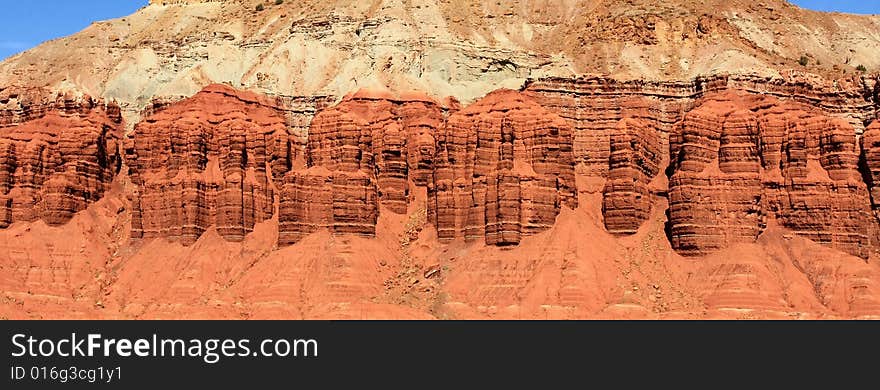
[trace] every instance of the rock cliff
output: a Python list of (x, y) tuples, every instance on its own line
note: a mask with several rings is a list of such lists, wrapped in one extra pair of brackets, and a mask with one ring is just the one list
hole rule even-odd
[(272, 217), (274, 212), (274, 192), (273, 177), (280, 177), (288, 171), (299, 153), (292, 141), (282, 113), (271, 100), (217, 85), (207, 88), (195, 96), (164, 108), (135, 126), (126, 146), (126, 158), (132, 183), (136, 186), (132, 201), (132, 237), (164, 237), (178, 239), (185, 244), (193, 244), (209, 226), (215, 226), (221, 236), (228, 240), (241, 241), (254, 225)]
[(870, 189), (872, 208), (877, 216), (880, 217), (877, 213), (880, 208), (880, 120), (875, 120), (866, 130), (861, 139), (860, 146), (863, 152), (861, 161), (864, 178)]
[(482, 238), (490, 245), (507, 245), (520, 243), (521, 237), (544, 231), (552, 226), (561, 207), (577, 208), (576, 188), (572, 157), (571, 128), (562, 118), (547, 111), (530, 99), (515, 91), (501, 90), (492, 93), (468, 107), (450, 116), (437, 140), (438, 147), (433, 180), (429, 185), (428, 216), (436, 228), (441, 241), (462, 238), (470, 240)]
[(880, 98), (878, 18), (809, 12), (782, 1), (546, 1), (361, 1), (156, 0), (129, 17), (94, 24), (78, 34), (50, 42), (0, 63), (0, 318), (529, 318), (880, 318)]
[(867, 188), (858, 170), (859, 149), (853, 127), (842, 119), (833, 118), (797, 103), (781, 102), (775, 99), (723, 94), (709, 97), (686, 115), (671, 150), (674, 157), (669, 187), (671, 240), (674, 248), (685, 254), (702, 254), (740, 242), (753, 242), (764, 230), (768, 218), (777, 219), (781, 225), (813, 240), (865, 258), (876, 244), (877, 221), (872, 214)]
[[(525, 0), (489, 3), (471, 0), (330, 0), (286, 1), (279, 5), (259, 0), (159, 0), (126, 17), (93, 23), (80, 33), (49, 42), (0, 63), (0, 86), (44, 87), (53, 90), (76, 90), (117, 102), (132, 121), (154, 97), (191, 96), (211, 83), (229, 83), (236, 87), (287, 96), (341, 96), (361, 88), (390, 87), (394, 92), (427, 91), (436, 97), (453, 96), (469, 103), (496, 88), (518, 88), (528, 79), (610, 73), (623, 80), (687, 80), (701, 75), (736, 74), (783, 78), (786, 69), (804, 70), (831, 78), (857, 74), (859, 64), (874, 72), (880, 67), (878, 29), (880, 17), (825, 13), (803, 10), (783, 0), (708, 0), (702, 1), (672, 0), (659, 4), (652, 0), (608, 1), (584, 0), (561, 1)], [(807, 67), (797, 63), (802, 56), (808, 59)], [(264, 11), (255, 9), (262, 2)]]
[(120, 167), (119, 138), (121, 134), (121, 120), (118, 107), (102, 103), (87, 96), (79, 97), (59, 95), (55, 101), (39, 106), (40, 115), (26, 109), (19, 112), (4, 111), (0, 118), (0, 228), (16, 222), (27, 222), (40, 219), (51, 225), (59, 225), (68, 221), (72, 216), (103, 196)]
[(310, 128), (305, 157), (299, 168), (285, 176), (280, 201), (280, 221), (279, 244), (292, 244), (318, 229), (328, 229), (333, 232), (374, 236), (380, 205), (389, 212), (405, 214), (411, 199), (412, 186), (426, 184), (432, 174), (436, 133), (443, 120), (446, 109), (427, 97), (410, 96), (398, 99), (367, 91), (362, 91), (345, 99), (338, 105), (320, 112), (313, 120)]
[(611, 233), (634, 234), (644, 221), (649, 217), (653, 203), (649, 186), (661, 170), (661, 165), (666, 159), (667, 152), (663, 150), (660, 132), (648, 123), (640, 119), (626, 118), (621, 120), (610, 136), (609, 170), (606, 184), (603, 190), (603, 211), (605, 228)]

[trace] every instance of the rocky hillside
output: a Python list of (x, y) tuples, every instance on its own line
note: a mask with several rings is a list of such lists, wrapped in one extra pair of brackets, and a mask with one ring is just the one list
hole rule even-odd
[(0, 73), (0, 317), (15, 318), (880, 318), (880, 95), (880, 18), (804, 11), (781, 1), (551, 1), (478, 2), (462, 1), (286, 2), (157, 0), (130, 17), (95, 24), (79, 34), (53, 41), (1, 63)]

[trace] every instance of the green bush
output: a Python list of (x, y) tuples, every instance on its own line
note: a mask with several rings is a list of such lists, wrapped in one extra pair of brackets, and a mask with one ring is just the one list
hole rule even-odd
[(801, 56), (798, 62), (801, 66), (807, 66), (809, 62), (809, 60), (807, 56)]
[(283, 4), (284, 0), (275, 0), (275, 5), (279, 5)]
[(856, 69), (857, 70), (860, 72), (867, 72), (867, 68), (863, 65), (861, 65), (861, 64), (857, 66)]
[(255, 8), (256, 11), (259, 12), (264, 10), (264, 6), (262, 4), (258, 4)]

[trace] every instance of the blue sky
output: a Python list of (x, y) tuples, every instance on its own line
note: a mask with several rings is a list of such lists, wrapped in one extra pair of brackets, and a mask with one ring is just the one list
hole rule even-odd
[[(45, 41), (75, 33), (88, 26), (92, 21), (109, 19), (129, 15), (146, 4), (148, 0), (0, 0), (0, 9), (4, 10), (0, 16), (0, 60), (7, 57), (35, 46)], [(835, 11), (870, 14), (880, 14), (880, 0), (789, 0), (805, 8), (826, 11)]]
[(789, 0), (790, 2), (805, 8), (822, 11), (834, 11), (854, 13), (865, 14), (880, 14), (880, 1), (876, 0)]
[(0, 0), (0, 60), (35, 46), (45, 41), (73, 34), (85, 28), (93, 21), (110, 19), (127, 15), (146, 5), (149, 0)]

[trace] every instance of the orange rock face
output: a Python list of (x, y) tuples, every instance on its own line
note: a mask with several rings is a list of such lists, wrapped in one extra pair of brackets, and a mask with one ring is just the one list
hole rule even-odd
[(633, 234), (648, 217), (653, 206), (648, 185), (658, 175), (665, 151), (658, 131), (647, 121), (626, 118), (621, 120), (611, 137), (608, 180), (603, 191), (603, 212), (605, 227), (610, 233)]
[(665, 136), (674, 137), (676, 127), (685, 114), (697, 106), (703, 97), (732, 90), (753, 94), (762, 94), (779, 97), (821, 109), (827, 113), (847, 116), (857, 132), (862, 131), (862, 126), (877, 115), (877, 84), (874, 91), (866, 89), (870, 85), (856, 79), (831, 81), (810, 79), (796, 72), (789, 72), (784, 79), (744, 75), (715, 75), (678, 82), (635, 80), (620, 81), (611, 77), (585, 76), (574, 78), (553, 78), (533, 80), (526, 84), (524, 92), (548, 110), (566, 119), (573, 128), (573, 153), (579, 172), (585, 175), (604, 178), (608, 175), (611, 146), (610, 138), (621, 119), (628, 118), (645, 120), (659, 131), (665, 146)]
[(769, 219), (777, 219), (782, 226), (810, 239), (867, 259), (871, 245), (876, 243), (877, 222), (871, 213), (868, 192), (858, 170), (859, 151), (852, 126), (840, 119), (835, 119), (802, 105), (765, 98), (724, 94), (711, 97), (685, 116), (676, 143), (672, 144), (673, 163), (669, 187), (671, 240), (674, 248), (685, 255), (705, 254), (741, 242), (753, 242), (763, 231)]
[(312, 122), (306, 147), (306, 166), (285, 176), (280, 200), (279, 245), (294, 244), (307, 235), (320, 229), (327, 229), (336, 233), (350, 233), (368, 237), (374, 235), (380, 204), (392, 213), (406, 214), (412, 185), (425, 185), (431, 176), (435, 149), (435, 135), (444, 115), (444, 109), (431, 99), (424, 97), (398, 99), (362, 92), (345, 99), (341, 104), (318, 113)]
[(492, 245), (507, 245), (520, 243), (521, 237), (538, 233), (551, 227), (563, 205), (574, 209), (577, 205), (571, 144), (571, 129), (563, 119), (548, 112), (535, 102), (517, 92), (502, 89), (491, 94), (463, 110), (451, 115), (438, 137), (438, 147), (433, 182), (429, 185), (428, 216), (436, 228), (441, 242), (459, 238), (471, 240), (484, 238), (486, 243)]
[(396, 100), (359, 93), (316, 115), (310, 129), (305, 169), (292, 172), (285, 177), (280, 209), (279, 244), (292, 244), (318, 229), (373, 236), (380, 205), (389, 211), (400, 214), (406, 213), (411, 197), (412, 186), (427, 185), (429, 189), (428, 215), (436, 224), (442, 240), (457, 238), (484, 238), (488, 244), (518, 244), (521, 235), (535, 234), (552, 226), (562, 204), (576, 208), (570, 129), (562, 119), (547, 112), (535, 103), (513, 91), (501, 91), (489, 95), (477, 103), (444, 119), (446, 109), (429, 99), (413, 98)]
[[(26, 222), (40, 219), (51, 225), (59, 225), (68, 221), (76, 212), (85, 210), (88, 205), (102, 197), (119, 169), (121, 162), (118, 145), (121, 121), (118, 107), (105, 105), (88, 97), (76, 98), (68, 96), (59, 96), (55, 108), (40, 117), (15, 125), (16, 120), (9, 120), (10, 125), (0, 128), (0, 227), (5, 227), (15, 222)], [(23, 113), (21, 117), (30, 118), (29, 114)]]
[(193, 244), (208, 227), (216, 225), (219, 234), (229, 241), (239, 241), (252, 230), (255, 224), (272, 217), (274, 208), (272, 177), (280, 177), (290, 169), (296, 150), (292, 145), (282, 113), (270, 100), (219, 85), (207, 88), (193, 97), (169, 106), (147, 118), (136, 126), (126, 149), (130, 178), (137, 188), (133, 200), (132, 237), (165, 237), (179, 240), (185, 244)]
[(872, 208), (879, 219), (880, 217), (880, 186), (880, 120), (875, 120), (872, 124), (867, 127), (861, 138), (861, 146), (863, 153), (863, 169), (867, 171), (864, 177), (870, 189)]
[(182, 102), (156, 102), (126, 138), (124, 170), (110, 187), (120, 160), (116, 143), (121, 130), (118, 108), (76, 99), (12, 101), (0, 109), (0, 193), (5, 219), (0, 232), (0, 318), (857, 318), (880, 317), (880, 268), (877, 261), (877, 188), (880, 181), (880, 124), (875, 122), (857, 137), (867, 112), (854, 95), (823, 99), (824, 93), (804, 91), (787, 100), (766, 95), (786, 95), (793, 86), (755, 84), (745, 89), (768, 94), (717, 92), (743, 80), (710, 79), (691, 84), (552, 80), (524, 92), (496, 90), (462, 110), (454, 100), (441, 103), (425, 96), (359, 92), (328, 108), (321, 97), (268, 98), (215, 85)]

